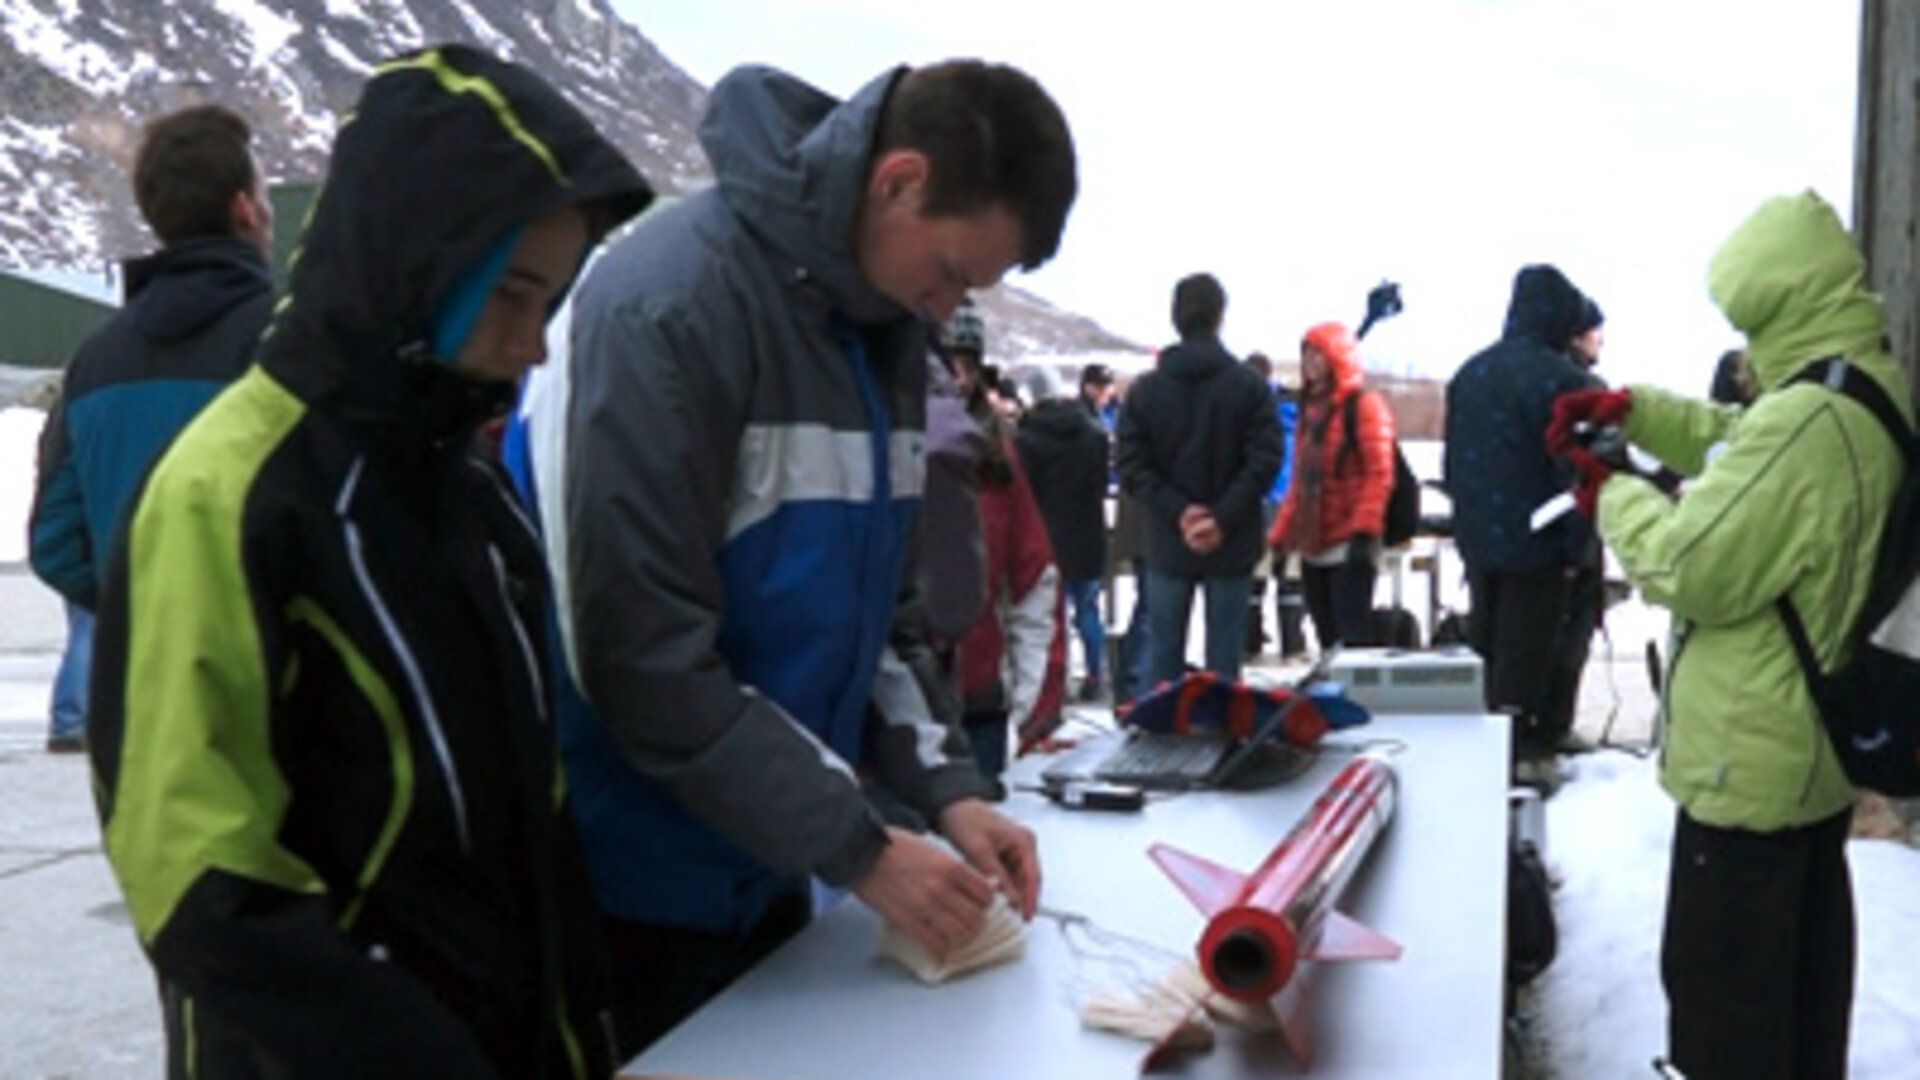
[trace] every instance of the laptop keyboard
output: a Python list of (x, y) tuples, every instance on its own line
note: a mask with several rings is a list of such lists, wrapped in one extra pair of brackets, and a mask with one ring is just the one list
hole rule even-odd
[(1135, 733), (1099, 764), (1097, 772), (1101, 778), (1115, 782), (1170, 777), (1202, 780), (1207, 777), (1230, 747), (1224, 739), (1199, 735), (1166, 735), (1151, 733)]

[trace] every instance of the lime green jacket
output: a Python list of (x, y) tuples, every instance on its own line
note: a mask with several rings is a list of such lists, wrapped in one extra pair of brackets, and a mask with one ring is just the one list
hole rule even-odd
[(1833, 209), (1811, 192), (1767, 201), (1725, 242), (1710, 264), (1712, 299), (1743, 334), (1761, 395), (1745, 412), (1636, 386), (1626, 436), (1689, 478), (1676, 502), (1637, 477), (1615, 476), (1602, 487), (1597, 516), (1601, 534), (1642, 594), (1674, 615), (1675, 640), (1663, 697), (1662, 784), (1692, 818), (1713, 826), (1769, 831), (1815, 822), (1844, 809), (1854, 793), (1831, 750), (1774, 602), (1784, 594), (1797, 606), (1824, 667), (1832, 668), (1864, 600), (1886, 510), (1902, 474), (1899, 450), (1869, 410), (1825, 386), (1785, 383), (1808, 362), (1843, 354), (1885, 389), (1911, 421), (1909, 384), (1882, 346), (1882, 304), (1865, 284), (1863, 260)]

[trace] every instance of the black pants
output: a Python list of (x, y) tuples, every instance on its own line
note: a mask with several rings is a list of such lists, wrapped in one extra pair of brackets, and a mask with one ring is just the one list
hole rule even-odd
[(1765, 834), (1716, 828), (1694, 821), (1682, 810), (1676, 820), (1661, 967), (1669, 1004), (1669, 1057), (1689, 1080), (1842, 1080), (1845, 1076), (1855, 960), (1855, 930), (1851, 884), (1844, 851), (1851, 811), (1812, 825)]
[(1469, 575), (1472, 608), (1467, 623), (1468, 642), (1483, 659), (1485, 701), (1489, 710), (1514, 716), (1516, 751), (1551, 750), (1572, 729), (1581, 676), (1600, 615), (1601, 585), (1600, 569), (1554, 565), (1523, 571)]
[(613, 1013), (622, 1063), (641, 1052), (806, 926), (811, 916), (811, 898), (804, 884), (780, 895), (759, 922), (743, 936), (606, 918), (606, 936), (615, 990)]
[(1337, 643), (1354, 645), (1371, 643), (1375, 636), (1372, 627), (1372, 606), (1377, 570), (1369, 563), (1329, 566), (1304, 565), (1303, 584), (1307, 609), (1322, 651)]

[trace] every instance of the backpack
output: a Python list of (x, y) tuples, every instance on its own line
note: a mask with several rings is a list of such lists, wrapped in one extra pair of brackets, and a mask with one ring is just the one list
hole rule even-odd
[(1822, 672), (1805, 627), (1786, 595), (1775, 602), (1837, 757), (1853, 784), (1895, 797), (1920, 797), (1920, 650), (1920, 467), (1920, 444), (1885, 391), (1841, 356), (1811, 362), (1786, 383), (1817, 382), (1846, 395), (1872, 411), (1899, 448), (1906, 467), (1885, 519), (1866, 602), (1849, 632), (1841, 664), (1832, 672)]
[[(1392, 443), (1394, 480), (1388, 496), (1381, 540), (1384, 547), (1399, 547), (1408, 543), (1420, 527), (1420, 486), (1403, 453), (1397, 436)], [(1349, 395), (1344, 402), (1345, 441), (1341, 453), (1342, 457), (1358, 451), (1355, 437), (1358, 401), (1361, 395), (1372, 391), (1361, 390)]]

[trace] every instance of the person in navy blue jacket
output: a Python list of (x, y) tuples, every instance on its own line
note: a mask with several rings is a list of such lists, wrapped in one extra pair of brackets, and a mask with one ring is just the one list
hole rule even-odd
[(1570, 488), (1570, 476), (1549, 456), (1541, 437), (1555, 397), (1569, 390), (1602, 385), (1571, 353), (1575, 336), (1598, 322), (1598, 308), (1554, 266), (1532, 264), (1517, 273), (1502, 338), (1467, 361), (1448, 383), (1443, 477), (1452, 503), (1455, 541), (1466, 570), (1472, 606), (1468, 639), (1483, 659), (1488, 710), (1513, 714), (1516, 764), (1549, 761), (1571, 726), (1580, 663), (1584, 661), (1592, 628), (1585, 599), (1598, 585), (1597, 537), (1586, 516), (1570, 512), (1535, 527), (1534, 510)]
[(137, 205), (163, 247), (153, 254), (128, 261), (124, 269), (126, 301), (120, 311), (84, 340), (70, 363), (42, 434), (39, 471), (30, 526), (30, 561), (37, 576), (65, 598), (71, 631), (56, 686), (47, 750), (60, 753), (84, 750), (85, 696), (92, 618), (112, 539), (124, 507), (149, 464), (205, 403), (244, 369), (270, 314), (272, 210), (250, 146), (251, 128), (237, 113), (215, 103), (166, 114), (149, 122), (135, 156), (133, 183)]

